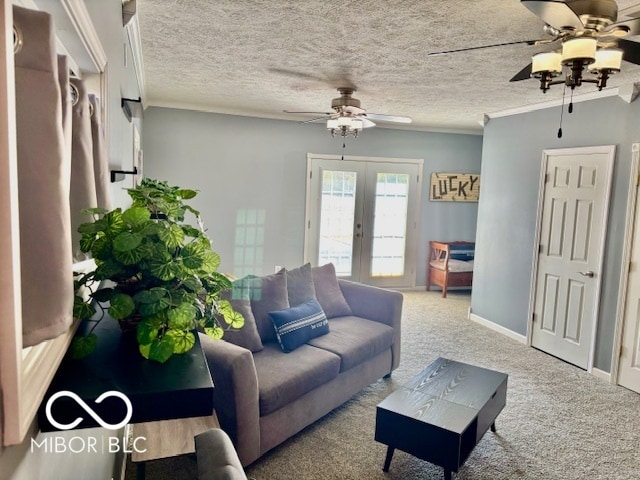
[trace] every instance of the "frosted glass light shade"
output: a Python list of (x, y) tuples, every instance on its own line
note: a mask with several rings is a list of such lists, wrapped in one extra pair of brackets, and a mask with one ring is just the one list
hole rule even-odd
[(601, 70), (606, 69), (610, 71), (620, 71), (623, 54), (622, 50), (616, 49), (601, 49), (596, 52), (596, 61), (587, 67), (591, 71)]
[(339, 127), (338, 120), (336, 119), (330, 119), (328, 120), (327, 121), (327, 129), (336, 129)]
[(363, 124), (362, 120), (358, 119), (353, 119), (351, 123), (351, 129), (354, 130), (362, 130), (363, 128)]
[(586, 37), (576, 38), (565, 41), (562, 48), (562, 64), (569, 64), (576, 60), (582, 61), (585, 64), (589, 64), (594, 62), (596, 57), (597, 40), (595, 38)]
[(544, 72), (549, 72), (559, 74), (562, 70), (562, 57), (561, 53), (551, 52), (541, 53), (537, 54), (532, 57), (532, 75), (540, 74)]
[(352, 120), (350, 117), (346, 117), (342, 116), (337, 119), (338, 123), (338, 125), (342, 127), (343, 126), (350, 127), (352, 122)]

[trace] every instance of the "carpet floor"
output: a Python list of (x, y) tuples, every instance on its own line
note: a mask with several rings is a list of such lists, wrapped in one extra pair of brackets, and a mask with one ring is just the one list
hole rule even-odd
[[(466, 319), (471, 297), (467, 293), (449, 292), (447, 299), (441, 299), (439, 292), (404, 292), (401, 363), (390, 379), (382, 379), (369, 386), (342, 406), (271, 451), (247, 468), (247, 474), (257, 480), (378, 479), (428, 480), (443, 479), (442, 469), (396, 450), (388, 474), (381, 470), (387, 447), (374, 441), (375, 408), (380, 401), (439, 356), (503, 372), (509, 374), (506, 406), (496, 421), (497, 433), (487, 432), (454, 478), (459, 480), (572, 479), (632, 480), (640, 478), (640, 395), (597, 378), (580, 369)], [(198, 477), (195, 456), (186, 456), (148, 462), (146, 478), (152, 480), (194, 480)], [(126, 479), (135, 479), (135, 468), (128, 461)]]

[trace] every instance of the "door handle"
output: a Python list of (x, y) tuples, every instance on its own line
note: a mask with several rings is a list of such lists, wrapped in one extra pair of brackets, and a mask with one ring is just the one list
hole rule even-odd
[(579, 274), (586, 277), (593, 278), (595, 275), (593, 271), (588, 271), (586, 272), (579, 272)]

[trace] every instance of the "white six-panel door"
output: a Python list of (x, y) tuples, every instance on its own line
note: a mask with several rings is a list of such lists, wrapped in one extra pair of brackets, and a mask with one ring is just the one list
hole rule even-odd
[(585, 369), (591, 368), (599, 299), (601, 272), (611, 178), (615, 146), (549, 150), (544, 152), (543, 163), (545, 173), (539, 225), (539, 247), (535, 277), (535, 287), (531, 345), (544, 351)]
[(617, 380), (620, 385), (640, 393), (640, 195), (640, 188), (636, 183), (636, 202), (631, 249), (631, 255), (627, 283), (622, 342), (618, 370), (618, 376)]

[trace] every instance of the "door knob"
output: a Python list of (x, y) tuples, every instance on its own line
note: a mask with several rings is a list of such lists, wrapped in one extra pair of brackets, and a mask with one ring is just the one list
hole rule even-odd
[(581, 275), (586, 277), (593, 278), (595, 274), (594, 273), (593, 271), (588, 271), (586, 272), (579, 272), (580, 274)]

